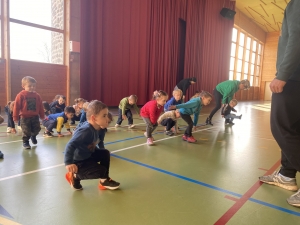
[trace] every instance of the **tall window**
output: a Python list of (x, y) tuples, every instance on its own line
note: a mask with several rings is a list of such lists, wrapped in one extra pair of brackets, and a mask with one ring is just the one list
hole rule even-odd
[(259, 41), (249, 34), (236, 26), (233, 28), (232, 37), (231, 54), (230, 63), (229, 80), (239, 80), (248, 79), (251, 86), (259, 86), (260, 84), (261, 68), (261, 64), (263, 48), (263, 43)]
[(10, 8), (10, 55), (12, 59), (24, 60), (58, 64), (63, 64), (64, 40), (64, 0), (9, 0)]

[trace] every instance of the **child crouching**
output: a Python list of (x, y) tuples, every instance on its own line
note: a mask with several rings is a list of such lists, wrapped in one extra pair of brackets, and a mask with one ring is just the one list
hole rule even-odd
[(113, 190), (119, 188), (120, 184), (109, 177), (110, 157), (110, 152), (105, 149), (99, 149), (97, 145), (99, 141), (99, 130), (104, 129), (108, 127), (108, 107), (100, 101), (94, 100), (88, 105), (87, 112), (87, 122), (77, 130), (66, 146), (64, 160), (67, 172), (66, 179), (74, 190), (82, 190), (81, 180), (92, 179), (100, 179), (98, 187), (102, 190), (107, 189)]
[(180, 112), (179, 110), (170, 110), (172, 111), (168, 111), (161, 115), (158, 120), (158, 124), (165, 126), (165, 134), (171, 136), (174, 134), (171, 129), (175, 126), (175, 133), (179, 133), (177, 122), (177, 119), (181, 117)]
[(58, 135), (58, 137), (62, 137), (65, 136), (61, 134), (61, 129), (64, 124), (70, 134), (72, 134), (72, 132), (70, 130), (70, 126), (68, 122), (68, 121), (70, 118), (71, 120), (75, 113), (75, 109), (73, 107), (69, 106), (67, 106), (62, 113), (51, 114), (42, 121), (42, 125), (46, 128), (46, 130), (43, 135), (45, 137), (53, 137), (52, 133), (53, 131), (52, 130), (56, 127)]

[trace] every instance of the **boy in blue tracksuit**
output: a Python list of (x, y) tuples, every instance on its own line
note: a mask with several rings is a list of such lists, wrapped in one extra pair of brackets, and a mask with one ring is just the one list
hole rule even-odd
[(167, 102), (164, 106), (164, 110), (165, 112), (170, 110), (168, 108), (172, 105), (177, 105), (182, 103), (182, 91), (179, 89), (177, 89), (173, 91), (173, 97), (168, 101)]
[(44, 119), (42, 123), (42, 124), (46, 129), (46, 130), (43, 135), (45, 137), (53, 137), (52, 132), (53, 132), (52, 129), (54, 129), (56, 127), (58, 135), (58, 137), (62, 137), (65, 136), (61, 134), (61, 129), (64, 124), (71, 135), (72, 133), (70, 130), (70, 126), (68, 122), (68, 120), (72, 118), (73, 117), (75, 113), (75, 109), (73, 107), (69, 106), (67, 106), (66, 108), (65, 106), (64, 112), (53, 114), (51, 114)]
[[(185, 141), (192, 143), (196, 142), (196, 140), (192, 135), (192, 131), (194, 126), (194, 131), (197, 124), (200, 111), (202, 107), (202, 105), (209, 105), (212, 99), (212, 95), (208, 92), (204, 91), (202, 91), (199, 97), (194, 98), (185, 103), (174, 106), (170, 106), (169, 109), (179, 109), (180, 111), (181, 116), (184, 121), (188, 123), (188, 125), (182, 138)], [(192, 120), (190, 115), (194, 114), (194, 123)]]

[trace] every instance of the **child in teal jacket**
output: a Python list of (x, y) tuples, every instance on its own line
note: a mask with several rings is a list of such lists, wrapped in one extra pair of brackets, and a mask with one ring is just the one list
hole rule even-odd
[[(179, 109), (181, 117), (188, 125), (182, 138), (185, 141), (192, 143), (196, 142), (196, 140), (192, 135), (192, 130), (196, 130), (196, 126), (198, 122), (198, 118), (202, 105), (209, 105), (212, 99), (212, 95), (208, 92), (204, 91), (202, 91), (199, 97), (193, 98), (187, 102), (182, 104), (171, 106), (170, 105), (169, 109)], [(192, 120), (190, 115), (194, 114), (194, 123)]]

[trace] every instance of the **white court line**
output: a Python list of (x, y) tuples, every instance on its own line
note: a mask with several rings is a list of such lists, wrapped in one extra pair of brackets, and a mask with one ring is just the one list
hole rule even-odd
[[(64, 166), (64, 164), (60, 164), (56, 165), (40, 169), (31, 171), (29, 172), (19, 174), (3, 178), (0, 178), (0, 182), (6, 180), (18, 177), (35, 173), (46, 170), (62, 166)], [(142, 144), (136, 145), (129, 147), (113, 151), (110, 153), (114, 153), (127, 150), (130, 149), (145, 145), (147, 145), (147, 143)], [(154, 141), (154, 142), (158, 142), (166, 140), (177, 137), (179, 137), (183, 134), (169, 137)], [(204, 129), (200, 130), (196, 130), (195, 132), (192, 133), (196, 133), (202, 131), (211, 129), (216, 127), (213, 127)]]

